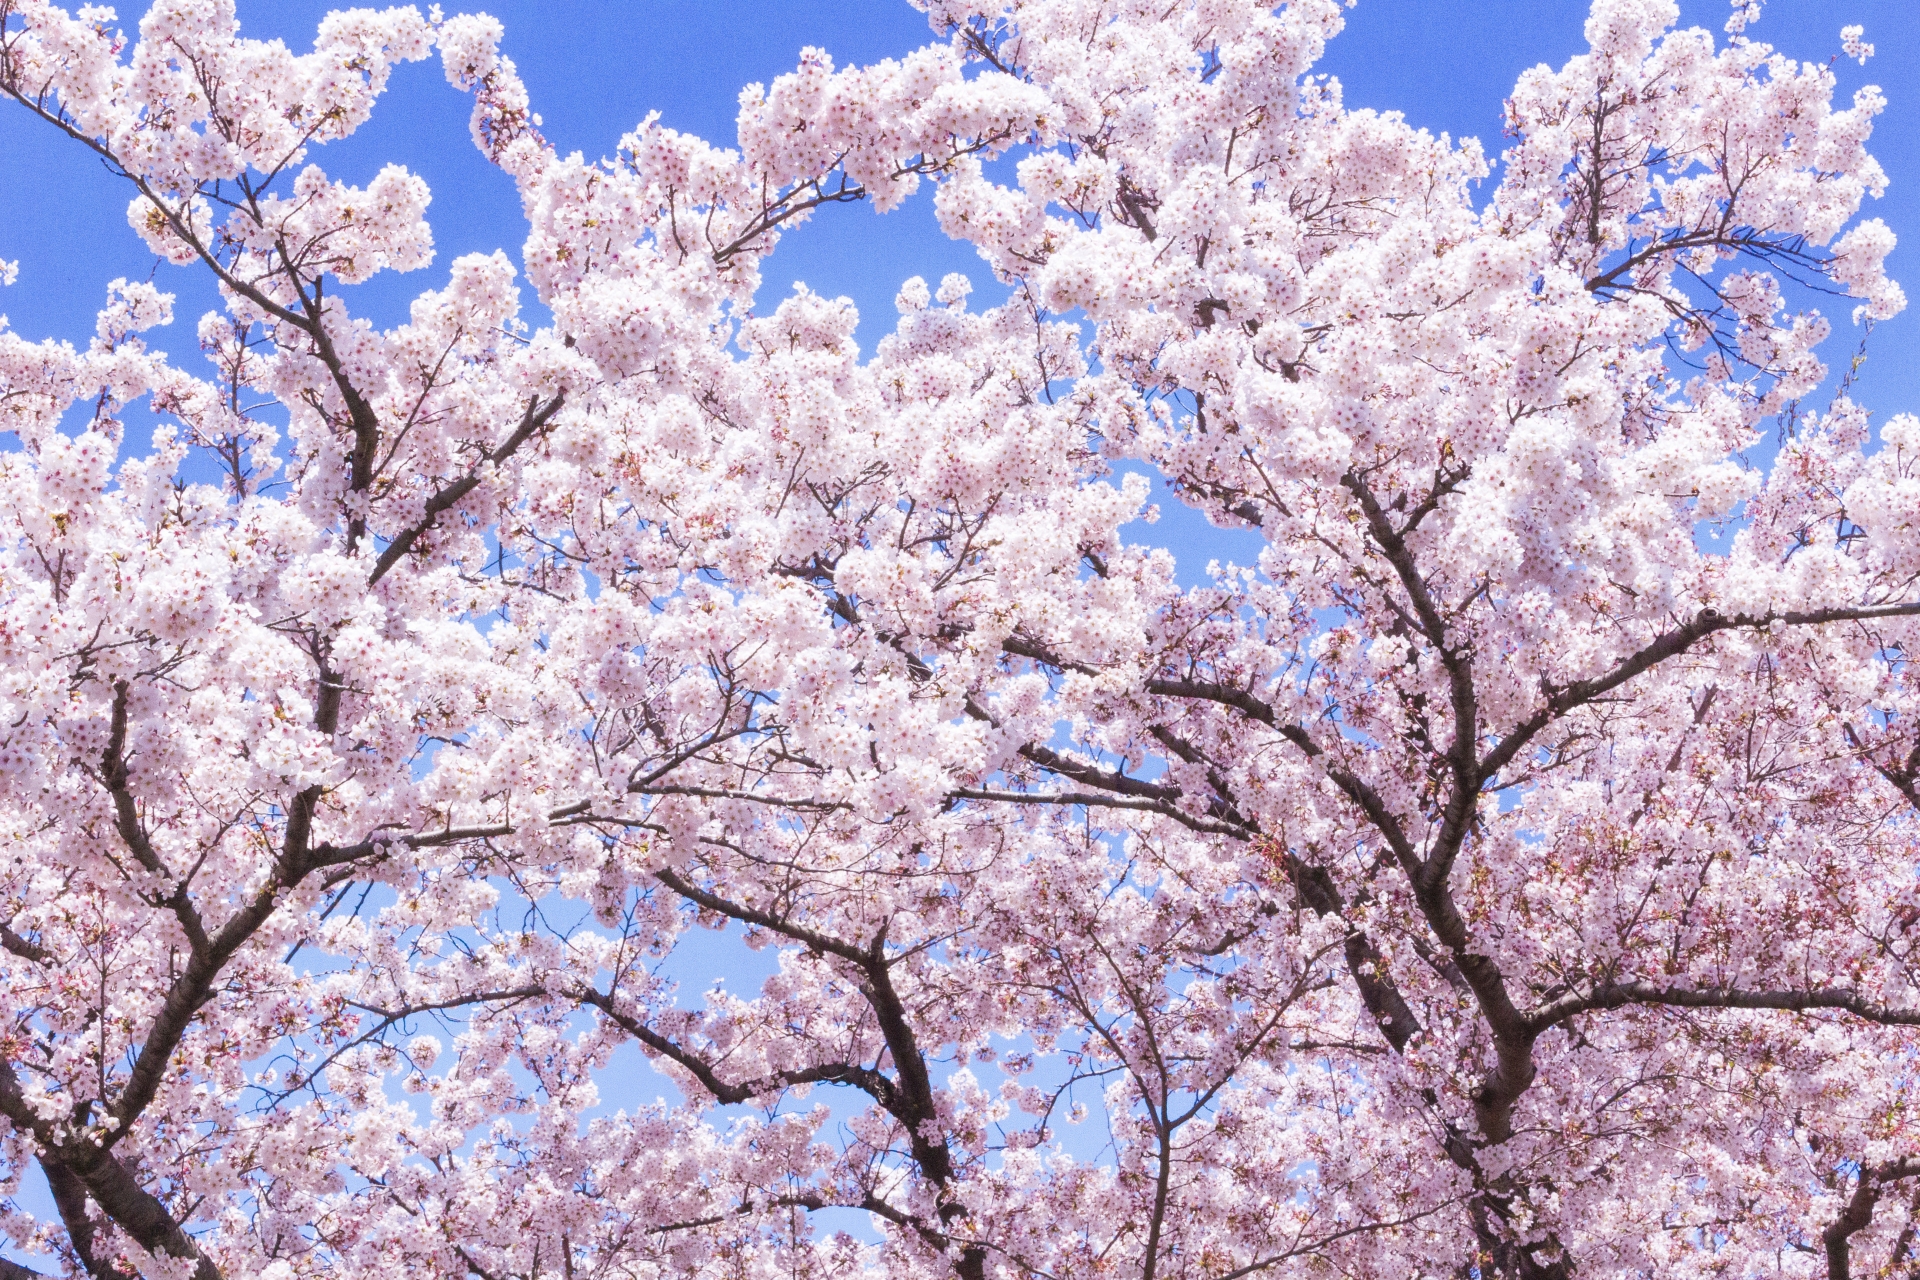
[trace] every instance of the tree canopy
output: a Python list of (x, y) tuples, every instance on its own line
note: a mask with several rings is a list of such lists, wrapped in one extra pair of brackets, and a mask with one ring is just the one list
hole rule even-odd
[[(1343, 101), (1314, 63), (1343, 20), (1336, 0), (923, 0), (933, 41), (905, 59), (841, 70), (823, 50), (743, 96), (730, 150), (644, 120), (601, 160), (554, 151), (492, 19), (405, 8), (329, 15), (308, 54), (241, 36), (232, 0), (160, 0), (129, 36), (108, 10), (0, 0), (5, 128), (59, 129), (124, 180), (130, 233), (221, 290), (184, 364), (139, 336), (172, 316), (166, 279), (113, 282), (88, 347), (1, 332), (0, 729), (0, 1192), (0, 1238), (68, 1274), (123, 1278), (885, 1277), (972, 1280), (1905, 1275), (1918, 1265), (1920, 806), (1920, 421), (1813, 396), (1831, 329), (1895, 315), (1891, 230), (1858, 211), (1886, 182), (1865, 144), (1884, 99), (1749, 38), (1746, 4), (1721, 35), (1678, 29), (1671, 0), (1594, 0), (1583, 54), (1520, 78), (1499, 159)], [(398, 65), (435, 57), (524, 207), (526, 246), (434, 267), (426, 183), (395, 165), (361, 187), (330, 178), (317, 157), (365, 123)], [(901, 286), (897, 328), (863, 355), (849, 304), (803, 291), (756, 313), (760, 268), (787, 228), (848, 202), (889, 210), (929, 183), (941, 228), (978, 248), (1004, 292), (979, 308), (964, 277)], [(1258, 558), (1187, 583), (1149, 540), (1151, 469), (1217, 526), (1258, 534)], [(774, 959), (760, 989), (680, 990), (676, 951), (714, 928)], [(437, 272), (396, 327), (356, 317), (353, 285), (409, 269)], [(643, 1053), (679, 1096), (610, 1111), (600, 1089)], [(137, 450), (124, 417), (141, 399), (163, 425)], [(15, 1193), (40, 1176), (58, 1213), (35, 1217)]]

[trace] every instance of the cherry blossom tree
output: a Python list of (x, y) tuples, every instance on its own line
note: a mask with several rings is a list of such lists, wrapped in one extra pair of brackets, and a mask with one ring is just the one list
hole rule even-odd
[[(20, 1257), (89, 1277), (758, 1277), (1159, 1278), (1911, 1275), (1920, 1264), (1920, 672), (1920, 421), (1812, 403), (1832, 322), (1864, 327), (1904, 305), (1882, 268), (1894, 235), (1858, 210), (1886, 181), (1864, 146), (1883, 99), (1752, 40), (1744, 0), (1722, 36), (1678, 29), (1672, 0), (1594, 0), (1584, 54), (1520, 78), (1501, 160), (1343, 101), (1314, 63), (1343, 20), (1336, 1), (923, 0), (935, 40), (902, 60), (838, 70), (824, 51), (743, 96), (732, 150), (644, 121), (599, 161), (553, 151), (491, 18), (402, 9), (334, 13), (307, 54), (241, 37), (232, 0), (161, 0), (127, 36), (109, 9), (0, 0), (5, 128), (59, 129), (124, 180), (132, 233), (220, 288), (190, 371), (141, 339), (173, 311), (156, 284), (114, 281), (87, 349), (1, 332), (0, 783), (0, 1232)], [(362, 189), (330, 178), (314, 157), (364, 123), (396, 68), (437, 54), (482, 151), (518, 185), (526, 247), (433, 268), (425, 183), (394, 165)], [(979, 248), (1006, 299), (972, 310), (964, 278), (901, 286), (898, 327), (863, 358), (850, 305), (805, 292), (755, 311), (761, 265), (787, 227), (842, 202), (893, 208), (927, 183), (943, 229)], [(1147, 534), (1150, 467), (1217, 526), (1257, 532), (1259, 557), (1185, 588)], [(679, 990), (676, 949), (717, 927), (773, 965), (759, 990)], [(352, 285), (408, 269), (438, 272), (395, 328), (355, 316)], [(609, 1108), (601, 1088), (645, 1057), (673, 1086), (659, 1103)], [(160, 424), (143, 452), (121, 418), (144, 398)], [(553, 318), (538, 332), (517, 317), (527, 288)], [(22, 1207), (28, 1179), (43, 1179), (57, 1215)]]

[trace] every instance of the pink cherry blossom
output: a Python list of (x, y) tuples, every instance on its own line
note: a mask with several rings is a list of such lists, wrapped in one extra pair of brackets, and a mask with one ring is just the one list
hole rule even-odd
[[(1583, 53), (1520, 77), (1496, 186), (1484, 152), (1344, 102), (1314, 64), (1344, 21), (1336, 1), (926, 0), (928, 47), (866, 68), (808, 48), (793, 72), (744, 90), (731, 147), (641, 121), (599, 160), (554, 151), (493, 19), (403, 8), (330, 14), (308, 54), (244, 37), (232, 0), (161, 0), (128, 36), (109, 9), (0, 0), (0, 90), (125, 180), (130, 228), (162, 259), (213, 275), (225, 305), (194, 330), (204, 361), (176, 362), (142, 337), (173, 317), (166, 284), (113, 281), (86, 349), (1, 328), (0, 763), (0, 1238), (69, 1276), (388, 1280), (420, 1276), (1160, 1278), (1902, 1276), (1920, 1264), (1920, 877), (1920, 423), (1815, 394), (1831, 329), (1900, 312), (1870, 139), (1879, 91), (1835, 105), (1833, 72), (1753, 40), (1758, 3), (1736, 3), (1725, 39), (1677, 27), (1672, 0), (1594, 0)], [(359, 188), (329, 175), (323, 148), (367, 122), (395, 67), (438, 54), (482, 153), (513, 177), (529, 228), (523, 251), (435, 261), (426, 182), (393, 164)], [(886, 211), (929, 185), (940, 226), (977, 249), (1005, 290), (982, 299), (962, 275), (902, 282), (894, 331), (862, 353), (852, 304), (805, 291), (755, 309), (762, 265), (789, 226), (860, 200)], [(1258, 535), (1256, 560), (1182, 578), (1131, 523), (1151, 519), (1149, 469), (1216, 525)], [(675, 965), (717, 927), (771, 976), (687, 991)], [(354, 286), (386, 271), (424, 273), (406, 323), (382, 329), (353, 312)], [(162, 424), (142, 453), (120, 416), (144, 396)], [(1798, 280), (1850, 298), (1841, 320), (1802, 306)], [(633, 1103), (642, 1059), (675, 1096)]]

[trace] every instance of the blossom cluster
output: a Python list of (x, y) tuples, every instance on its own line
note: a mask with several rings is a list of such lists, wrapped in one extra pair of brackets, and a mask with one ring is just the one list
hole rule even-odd
[[(1496, 187), (1483, 150), (1344, 103), (1315, 63), (1344, 22), (1337, 0), (925, 0), (933, 42), (899, 60), (842, 69), (822, 50), (744, 94), (730, 148), (643, 121), (599, 161), (554, 151), (493, 19), (403, 8), (331, 14), (307, 55), (242, 36), (232, 0), (160, 0), (129, 38), (107, 9), (0, 0), (0, 82), (15, 123), (62, 129), (127, 181), (130, 227), (161, 258), (214, 276), (225, 307), (198, 320), (199, 373), (149, 345), (174, 312), (164, 283), (113, 282), (87, 346), (1, 334), (0, 680), (0, 1239), (73, 1275), (328, 1277), (1351, 1277), (1830, 1276), (1915, 1266), (1920, 889), (1920, 422), (1872, 422), (1845, 394), (1806, 416), (1831, 328), (1897, 314), (1893, 231), (1859, 211), (1887, 182), (1867, 148), (1880, 93), (1835, 107), (1833, 71), (1758, 44), (1744, 1), (1718, 44), (1663, 0), (1593, 0), (1585, 53), (1520, 78)], [(396, 67), (438, 54), (482, 153), (512, 176), (529, 227), (524, 249), (435, 262), (426, 183), (397, 165), (350, 186), (318, 158), (368, 119)], [(851, 304), (807, 291), (756, 305), (762, 264), (789, 225), (857, 201), (888, 210), (929, 184), (936, 216), (1005, 286), (982, 306), (964, 276), (903, 282), (894, 331), (863, 353)], [(1257, 558), (1187, 587), (1132, 522), (1151, 517), (1149, 468), (1215, 525), (1258, 533)], [(765, 982), (682, 990), (674, 966), (712, 928), (767, 957)], [(394, 327), (354, 315), (352, 285), (404, 270), (438, 272)], [(610, 1112), (601, 1092), (645, 1057), (675, 1096)], [(162, 424), (143, 453), (122, 418), (143, 396)], [(1800, 305), (1809, 279), (1852, 301), (1839, 320)], [(36, 1217), (17, 1194), (37, 1176), (57, 1212)]]

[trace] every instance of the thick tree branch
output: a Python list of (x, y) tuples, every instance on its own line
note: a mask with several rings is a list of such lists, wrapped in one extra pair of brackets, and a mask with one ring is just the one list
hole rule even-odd
[[(1364, 1004), (1380, 1032), (1397, 1053), (1404, 1053), (1413, 1039), (1424, 1029), (1392, 978), (1384, 956), (1363, 931), (1349, 926), (1343, 946), (1346, 962)], [(1282, 855), (1286, 872), (1302, 902), (1319, 916), (1345, 920), (1346, 904), (1328, 869), (1307, 863), (1289, 850)]]
[[(376, 585), (408, 552), (419, 538), (431, 530), (441, 515), (454, 507), (482, 481), (483, 470), (476, 470), (443, 486), (428, 499), (421, 520), (395, 535), (376, 560), (368, 579), (368, 586)], [(537, 397), (531, 397), (520, 423), (509, 436), (485, 456), (485, 463), (497, 466), (510, 458), (560, 411), (566, 399), (564, 392), (555, 394), (543, 404)]]
[(53, 955), (43, 947), (23, 937), (14, 931), (10, 925), (0, 925), (0, 948), (17, 957), (38, 964), (45, 964), (51, 961)]
[(1777, 625), (1796, 627), (1903, 617), (1920, 617), (1920, 602), (1804, 610), (1791, 610), (1760, 614), (1723, 614), (1712, 608), (1702, 609), (1689, 620), (1661, 634), (1601, 676), (1565, 685), (1544, 687), (1545, 705), (1530, 718), (1512, 727), (1480, 762), (1479, 783), (1482, 788), (1494, 782), (1503, 770), (1540, 731), (1572, 711), (1602, 697), (1663, 662), (1682, 653), (1711, 634), (1736, 629), (1759, 629)]
[(742, 1104), (799, 1085), (815, 1083), (849, 1084), (868, 1094), (887, 1112), (894, 1113), (900, 1102), (892, 1080), (873, 1069), (853, 1063), (830, 1063), (775, 1072), (737, 1082), (724, 1081), (710, 1062), (650, 1028), (646, 1023), (619, 1008), (612, 994), (589, 989), (578, 996), (581, 1002), (596, 1008), (627, 1033), (657, 1053), (684, 1068), (718, 1102), (724, 1105)]
[[(40, 1116), (30, 1103), (11, 1064), (0, 1059), (0, 1112), (18, 1132), (31, 1135), (41, 1152), (40, 1159), (51, 1183), (69, 1189), (68, 1200), (74, 1200), (66, 1175), (78, 1181), (121, 1230), (149, 1251), (194, 1263), (194, 1280), (220, 1280), (220, 1272), (158, 1199), (145, 1190), (105, 1143), (88, 1133), (70, 1134)], [(92, 1254), (92, 1227), (81, 1225), (79, 1237), (72, 1236), (75, 1225), (85, 1222), (84, 1196), (78, 1196), (77, 1206), (59, 1205), (65, 1219), (71, 1206), (76, 1214), (67, 1223), (77, 1254), (84, 1248)], [(119, 1280), (120, 1274), (96, 1256), (87, 1266), (97, 1280)]]
[(131, 1274), (116, 1266), (110, 1258), (101, 1258), (96, 1250), (96, 1228), (87, 1210), (88, 1192), (82, 1181), (50, 1152), (40, 1158), (39, 1163), (75, 1255), (93, 1280), (136, 1280)]
[(1920, 1026), (1920, 1008), (1892, 1006), (1868, 999), (1853, 989), (1832, 987), (1803, 990), (1756, 990), (1733, 988), (1670, 986), (1641, 982), (1608, 983), (1586, 994), (1565, 996), (1534, 1011), (1524, 1020), (1530, 1032), (1535, 1035), (1584, 1012), (1634, 1005), (1652, 1005), (1692, 1009), (1809, 1011), (1826, 1010), (1845, 1012), (1878, 1025)]
[(1886, 1188), (1894, 1182), (1920, 1175), (1920, 1158), (1905, 1157), (1859, 1170), (1854, 1191), (1839, 1215), (1822, 1231), (1821, 1240), (1827, 1262), (1827, 1280), (1851, 1280), (1851, 1237), (1871, 1224), (1875, 1209)]

